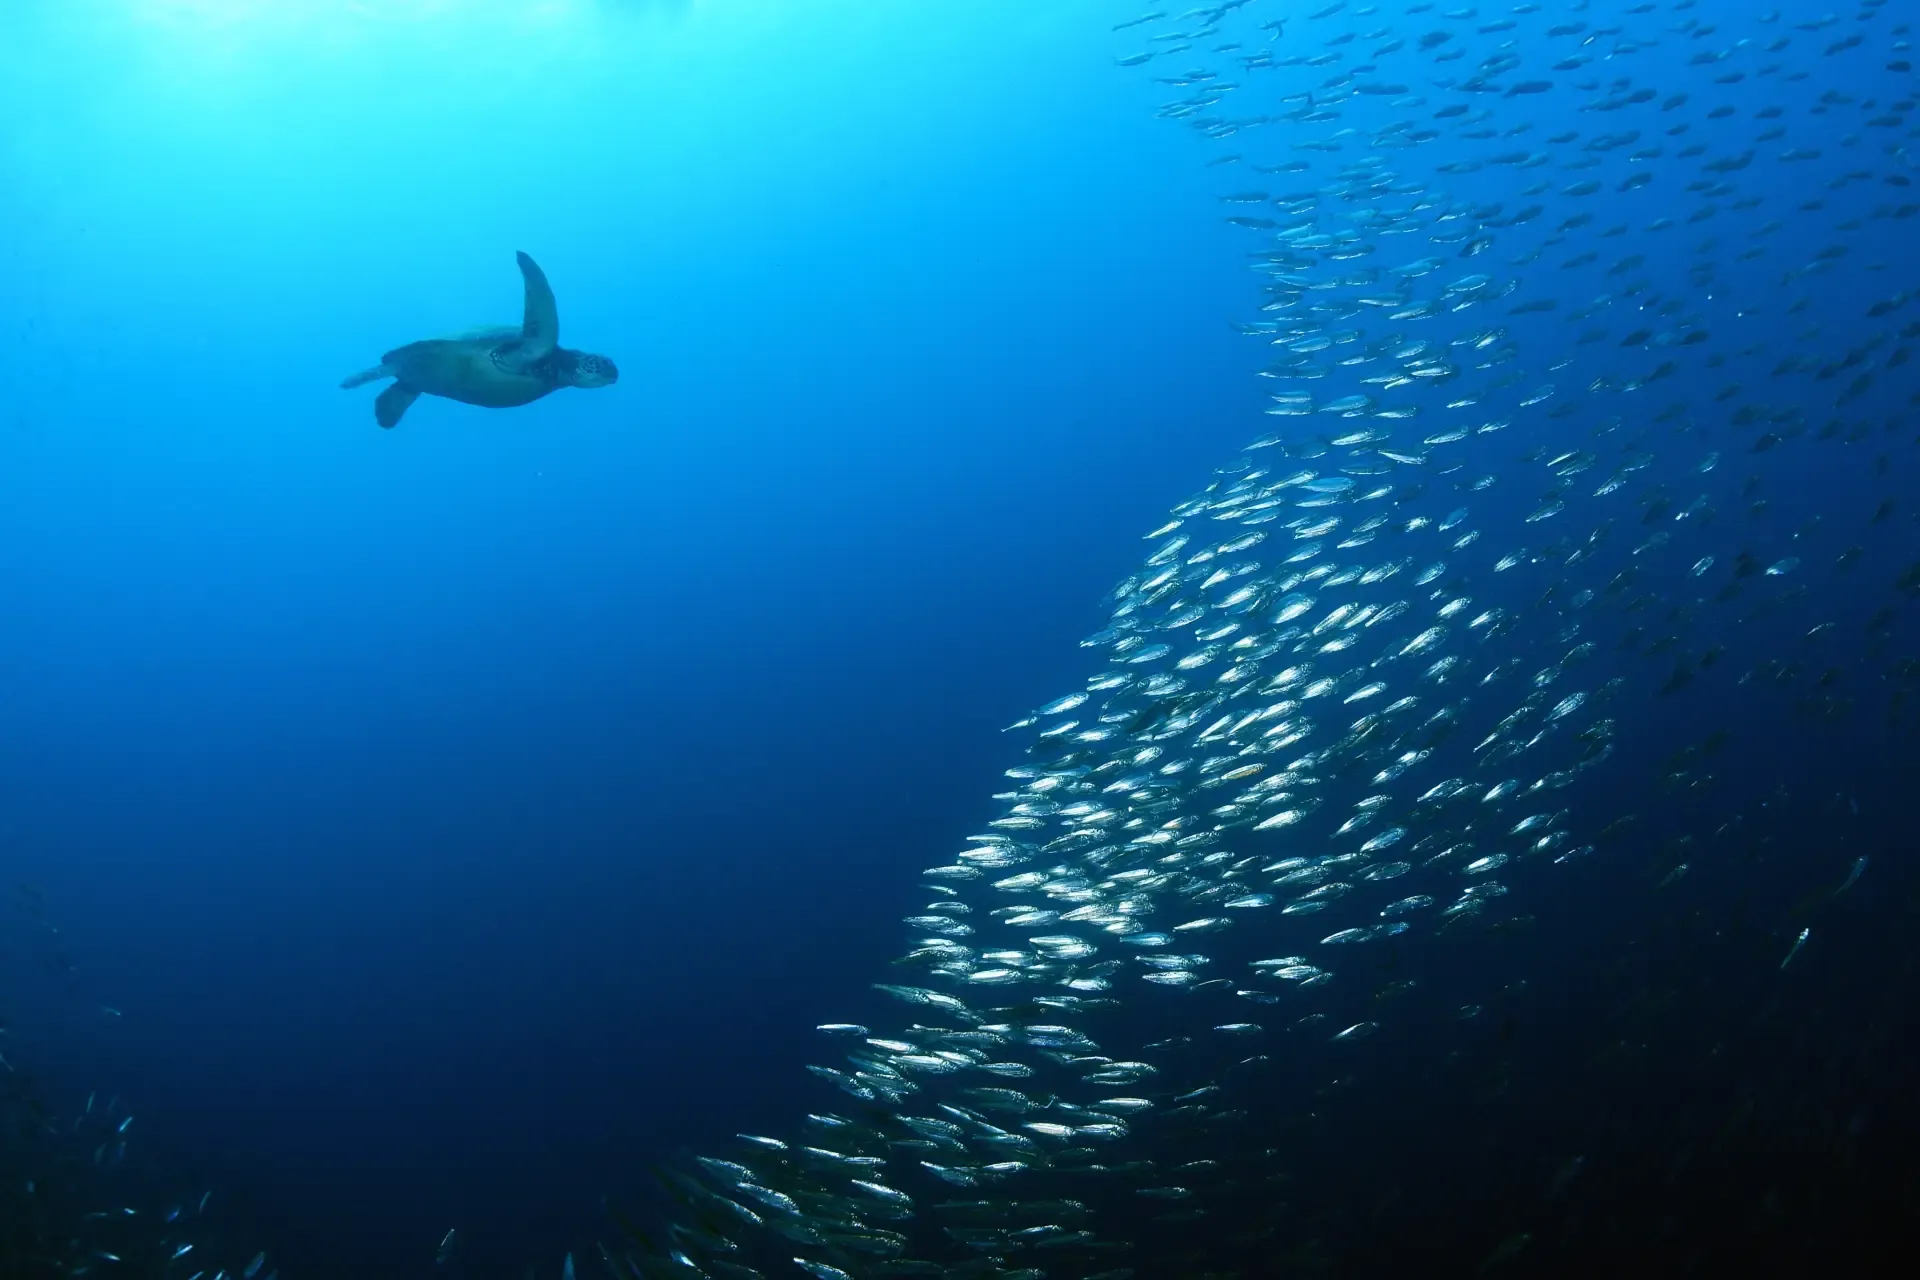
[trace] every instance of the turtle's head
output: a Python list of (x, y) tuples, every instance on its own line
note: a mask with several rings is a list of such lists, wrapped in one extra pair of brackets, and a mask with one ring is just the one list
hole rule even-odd
[(608, 357), (590, 353), (576, 353), (568, 381), (570, 386), (589, 389), (610, 386), (618, 380), (618, 371), (614, 362)]

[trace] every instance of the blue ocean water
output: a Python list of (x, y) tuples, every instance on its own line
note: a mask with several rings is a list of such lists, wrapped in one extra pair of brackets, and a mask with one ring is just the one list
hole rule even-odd
[[(1914, 1131), (1891, 1065), (1909, 1060), (1914, 559), (1914, 83), (1897, 5), (1755, 13), (1735, 5), (1225, 5), (1183, 13), (1090, 0), (561, 2), (26, 0), (0, 53), (5, 411), (0, 416), (0, 846), (18, 909), (8, 941), (7, 1057), (34, 1078), (7, 1210), (51, 1238), (17, 1274), (238, 1272), (258, 1249), (284, 1274), (550, 1276), (639, 1220), (632, 1275), (730, 1274), (710, 1260), (883, 1275), (887, 1250), (967, 1275), (1376, 1274), (1406, 1262), (1551, 1268), (1607, 1239), (1620, 1259), (1727, 1258), (1764, 1203), (1816, 1241), (1864, 1228), (1805, 1188), (1878, 1163)], [(494, 411), (426, 398), (391, 432), (339, 380), (405, 342), (519, 319), (521, 249), (553, 280), (565, 343), (614, 357), (620, 383)], [(967, 1032), (1043, 1074), (969, 1081), (1031, 1094), (1035, 1176), (1062, 1180), (1016, 1205), (988, 1174), (980, 1094), (948, 1094), (921, 1004), (833, 1090), (798, 1068), (841, 1058), (814, 1024), (902, 1022), (875, 983), (965, 996)], [(787, 1155), (697, 1192), (651, 1173), (794, 1124), (835, 1104), (857, 1113), (880, 1184), (977, 1206), (863, 1220)], [(930, 882), (979, 914), (1044, 895), (993, 959), (925, 922)], [(188, 1207), (112, 1263), (60, 1215)], [(858, 1242), (721, 1225), (744, 1182)], [(1119, 1124), (1052, 1071), (1139, 1094), (1170, 1119)], [(1060, 913), (1089, 901), (1107, 967), (1076, 968)], [(1292, 780), (1280, 801), (1225, 775), (1241, 758)], [(1093, 702), (1016, 720), (1115, 671)], [(1267, 716), (1234, 722), (1257, 673)]]
[[(1099, 6), (947, 5), (935, 11), (763, 2), (713, 5), (39, 5), (18, 20), (6, 54), (6, 533), (7, 869), (45, 892), (87, 996), (127, 1016), (68, 1026), (61, 1078), (126, 1091), (155, 1160), (202, 1170), (280, 1246), (335, 1267), (466, 1227), (476, 1253), (549, 1253), (609, 1189), (694, 1138), (795, 1112), (811, 1022), (882, 967), (912, 890), (912, 857), (970, 821), (983, 778), (1016, 758), (997, 731), (1076, 669), (1074, 639), (1131, 556), (1138, 523), (1236, 442), (1257, 397), (1229, 323), (1250, 301), (1183, 138), (1156, 127), (1102, 48)], [(518, 248), (536, 254), (554, 281), (567, 337), (620, 360), (622, 383), (504, 415), (429, 402), (389, 435), (337, 380), (411, 339), (519, 317)]]

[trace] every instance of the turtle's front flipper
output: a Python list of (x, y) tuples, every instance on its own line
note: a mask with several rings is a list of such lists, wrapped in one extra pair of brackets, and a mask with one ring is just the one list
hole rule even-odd
[(516, 256), (525, 282), (525, 302), (523, 326), (519, 341), (510, 349), (500, 353), (516, 371), (524, 370), (544, 359), (554, 350), (559, 337), (556, 299), (544, 273), (529, 255), (521, 251)]
[(375, 402), (376, 419), (382, 428), (394, 428), (414, 401), (422, 394), (419, 390), (403, 382), (395, 382), (380, 393)]

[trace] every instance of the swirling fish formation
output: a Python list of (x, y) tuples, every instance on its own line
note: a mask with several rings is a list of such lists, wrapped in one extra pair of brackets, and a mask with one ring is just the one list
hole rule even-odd
[[(1237, 1), (1118, 25), (1147, 48), (1116, 58), (1182, 93), (1159, 112), (1194, 129), (1243, 185), (1223, 197), (1266, 282), (1263, 316), (1244, 329), (1269, 346), (1273, 429), (1153, 531), (1140, 569), (1115, 589), (1089, 680), (1018, 723), (1030, 742), (994, 817), (955, 858), (925, 871), (930, 897), (888, 992), (906, 1006), (903, 1026), (825, 1025), (843, 1060), (810, 1068), (842, 1097), (784, 1137), (754, 1136), (667, 1178), (679, 1213), (662, 1238), (637, 1226), (602, 1255), (615, 1276), (1047, 1277), (1246, 1273), (1250, 1224), (1229, 1217), (1285, 1160), (1263, 1137), (1288, 1062), (1321, 1064), (1408, 1027), (1479, 1018), (1517, 974), (1477, 973), (1486, 1001), (1390, 1000), (1420, 985), (1361, 957), (1430, 955), (1440, 940), (1511, 923), (1517, 890), (1592, 866), (1625, 814), (1582, 815), (1587, 775), (1612, 760), (1625, 716), (1712, 673), (1753, 689), (1785, 688), (1822, 716), (1849, 711), (1848, 669), (1905, 690), (1915, 672), (1885, 641), (1920, 579), (1892, 536), (1916, 399), (1905, 366), (1920, 328), (1909, 242), (1920, 199), (1909, 30), (1890, 4), (1863, 4), (1851, 18), (1700, 3), (1278, 6)], [(1725, 734), (1682, 745), (1665, 769), (1670, 787), (1695, 785)], [(1876, 494), (1843, 512), (1804, 504), (1811, 472), (1833, 491)], [(1780, 636), (1827, 649), (1832, 666), (1808, 679), (1805, 650), (1775, 654)], [(1809, 590), (1814, 565), (1859, 583), (1843, 592)], [(1185, 1234), (1180, 1253), (1149, 1265), (1142, 1249)]]

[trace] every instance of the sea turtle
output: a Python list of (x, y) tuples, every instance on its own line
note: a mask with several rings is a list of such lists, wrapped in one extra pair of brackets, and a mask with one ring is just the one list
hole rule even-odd
[(375, 417), (382, 428), (394, 427), (411, 404), (424, 393), (478, 406), (498, 408), (525, 405), (562, 387), (598, 388), (613, 384), (619, 375), (614, 362), (607, 357), (559, 347), (557, 307), (552, 290), (541, 268), (523, 251), (516, 256), (525, 284), (524, 322), (520, 328), (493, 327), (450, 338), (415, 342), (385, 353), (380, 365), (347, 378), (340, 385), (347, 390), (387, 376), (396, 380), (375, 399)]

